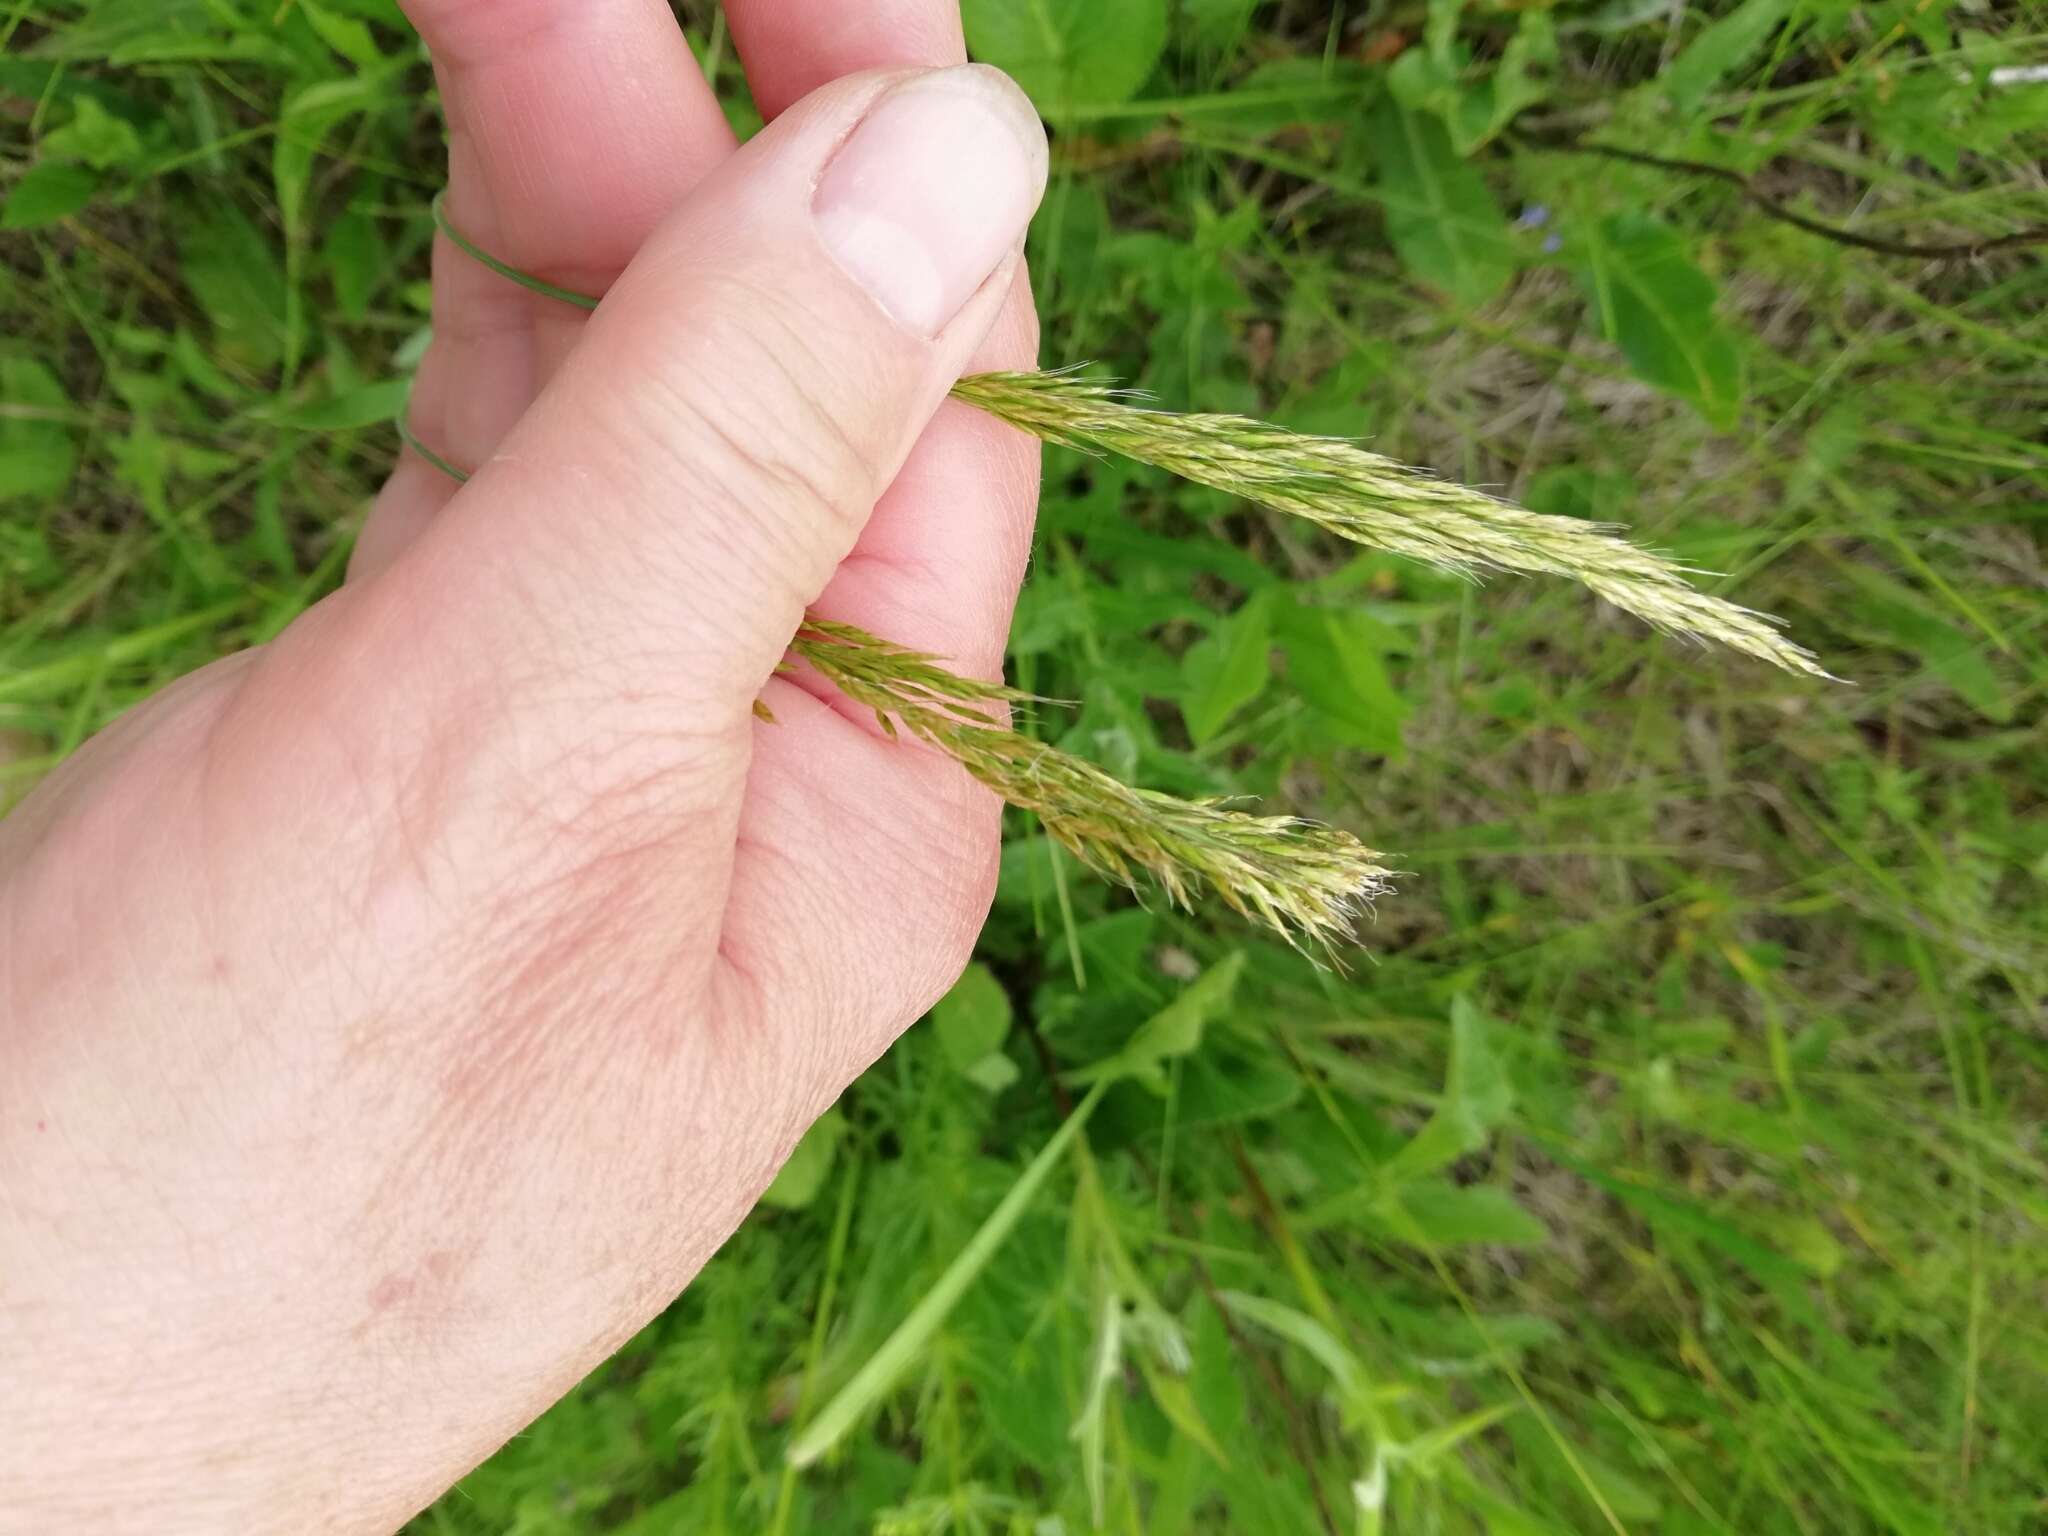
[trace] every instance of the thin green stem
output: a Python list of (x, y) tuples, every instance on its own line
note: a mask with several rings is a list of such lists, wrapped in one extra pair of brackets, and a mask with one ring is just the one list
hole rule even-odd
[(466, 483), (471, 478), (469, 473), (455, 465), (419, 438), (410, 425), (409, 408), (394, 419), (393, 426), (406, 447), (427, 462), (430, 466), (459, 484)]
[(601, 300), (551, 283), (515, 268), (492, 255), (467, 238), (453, 223), (446, 210), (447, 193), (443, 191), (433, 199), (432, 215), (438, 230), (465, 254), (499, 276), (540, 295), (585, 310), (596, 310)]

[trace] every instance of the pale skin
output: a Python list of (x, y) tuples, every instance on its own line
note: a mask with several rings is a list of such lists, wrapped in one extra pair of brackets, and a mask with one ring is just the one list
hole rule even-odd
[(1038, 456), (1020, 435), (943, 396), (963, 371), (1033, 366), (1037, 335), (1017, 242), (1044, 180), (1044, 139), (1015, 89), (987, 72), (918, 76), (964, 58), (954, 0), (726, 0), (731, 32), (771, 128), (738, 152), (662, 0), (408, 0), (435, 59), (451, 130), (451, 216), (504, 260), (609, 300), (594, 319), (525, 293), (443, 246), (435, 253), (436, 336), (412, 414), (419, 437), (479, 473), (461, 490), (408, 456), (365, 525), (347, 585), (270, 643), (191, 676), (107, 729), (0, 827), (0, 1531), (386, 1532), (401, 1524), (555, 1400), (679, 1293), (742, 1218), (808, 1124), (956, 979), (992, 899), (1000, 807), (949, 761), (887, 739), (816, 680), (775, 670), (806, 606), (993, 676), (1028, 551)]

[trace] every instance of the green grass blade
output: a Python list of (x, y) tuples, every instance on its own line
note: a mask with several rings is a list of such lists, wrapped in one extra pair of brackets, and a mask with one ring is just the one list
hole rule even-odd
[(801, 1468), (814, 1464), (877, 1406), (913, 1360), (928, 1346), (944, 1321), (1020, 1221), (1031, 1202), (1087, 1122), (1110, 1084), (1098, 1083), (1059, 1127), (955, 1260), (895, 1331), (788, 1448), (788, 1461)]

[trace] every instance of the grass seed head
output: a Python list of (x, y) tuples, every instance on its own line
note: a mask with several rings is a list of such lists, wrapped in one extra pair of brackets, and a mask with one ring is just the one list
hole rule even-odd
[(905, 733), (944, 751), (1010, 804), (1036, 814), (1050, 835), (1087, 867), (1135, 889), (1146, 875), (1177, 904), (1189, 908), (1204, 890), (1298, 946), (1328, 950), (1350, 934), (1357, 919), (1389, 883), (1379, 855), (1344, 831), (1290, 817), (1253, 816), (1215, 800), (1191, 801), (1127, 785), (1090, 762), (1012, 730), (992, 713), (997, 706), (1029, 701), (1012, 688), (956, 676), (928, 654), (910, 651), (847, 626), (810, 619), (791, 648), (855, 702), (873, 710), (890, 734)]
[(1242, 416), (1173, 413), (1144, 406), (1126, 392), (1064, 372), (979, 374), (960, 381), (955, 395), (1048, 442), (1091, 452), (1114, 452), (1319, 526), (1334, 535), (1468, 576), (1499, 570), (1568, 577), (1664, 632), (1719, 642), (1791, 671), (1826, 677), (1811, 653), (1782, 636), (1778, 621), (1696, 589), (1685, 569), (1597, 524), (1573, 518), (1534, 513), (1334, 438), (1313, 436)]

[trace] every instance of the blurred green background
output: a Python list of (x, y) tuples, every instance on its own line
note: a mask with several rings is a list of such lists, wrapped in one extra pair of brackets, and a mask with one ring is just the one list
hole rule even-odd
[[(1352, 827), (1409, 873), (1338, 975), (1209, 912), (1183, 916), (1096, 885), (1019, 820), (976, 968), (814, 1131), (762, 1210), (663, 1319), (417, 1523), (418, 1532), (1705, 1532), (2018, 1532), (2048, 1530), (2047, 748), (2047, 246), (1981, 246), (2048, 219), (2048, 11), (1981, 0), (1308, 4), (1246, 0), (969, 0), (971, 44), (1028, 86), (1055, 130), (1055, 178), (1032, 244), (1047, 363), (1092, 361), (1176, 407), (1240, 410), (1349, 437), (1541, 509), (1624, 523), (1789, 625), (1852, 685), (1826, 686), (1657, 638), (1564, 584), (1439, 578), (1123, 463), (1052, 454), (1036, 561), (1013, 634), (1012, 681), (1075, 706), (1039, 712), (1035, 728), (1131, 779), (1180, 793), (1241, 795)], [(429, 69), (392, 0), (0, 0), (0, 804), (164, 680), (272, 634), (337, 580), (427, 334), (428, 205), (443, 171)], [(940, 1278), (1067, 1115), (1087, 1070), (1137, 1037), (1157, 1044), (1151, 1080), (1119, 1085), (1046, 1175), (958, 1307), (828, 1457), (797, 1475), (783, 1453)], [(679, 12), (741, 127), (755, 122), (713, 5)]]

